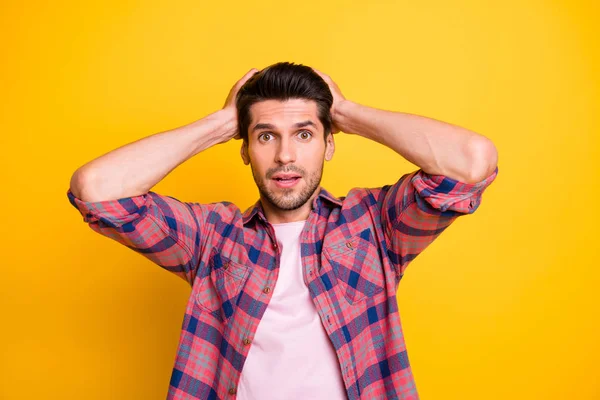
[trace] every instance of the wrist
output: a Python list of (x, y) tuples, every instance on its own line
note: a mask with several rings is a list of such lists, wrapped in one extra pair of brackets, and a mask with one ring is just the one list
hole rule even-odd
[(195, 154), (215, 145), (221, 143), (223, 143), (234, 137), (237, 131), (237, 115), (235, 109), (224, 108), (188, 125), (185, 129), (193, 135)]
[(352, 122), (353, 109), (356, 109), (357, 104), (349, 100), (344, 99), (338, 102), (334, 107), (332, 111), (332, 120), (335, 126), (342, 131), (346, 133), (355, 133)]
[(214, 113), (222, 125), (222, 132), (225, 136), (229, 137), (234, 136), (238, 128), (237, 123), (237, 110), (234, 105), (233, 107), (226, 107)]

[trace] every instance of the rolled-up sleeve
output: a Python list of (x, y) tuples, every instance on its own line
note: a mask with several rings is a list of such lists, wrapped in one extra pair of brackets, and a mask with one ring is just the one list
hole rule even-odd
[(151, 192), (138, 196), (99, 202), (87, 202), (78, 198), (68, 189), (67, 195), (70, 202), (81, 214), (84, 220), (93, 230), (122, 244), (139, 253), (165, 269), (179, 276), (192, 284), (196, 275), (198, 255), (202, 244), (202, 234), (201, 223), (204, 219), (204, 212), (200, 204), (182, 202), (174, 198)]
[(418, 170), (403, 176), (393, 185), (383, 187), (380, 196), (381, 216), (388, 248), (388, 254), (395, 269), (396, 275), (400, 279), (409, 263), (440, 235), (459, 216), (474, 213), (480, 205), (483, 192), (495, 179), (498, 172), (498, 167), (492, 174), (480, 182), (472, 183), (464, 183), (442, 175), (429, 175), (422, 170)]

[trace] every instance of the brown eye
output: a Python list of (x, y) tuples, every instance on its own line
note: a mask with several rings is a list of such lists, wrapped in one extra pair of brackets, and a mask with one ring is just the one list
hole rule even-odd
[(267, 132), (268, 133), (264, 133), (259, 136), (259, 140), (264, 141), (268, 141), (271, 137), (272, 136), (271, 134)]
[(311, 136), (312, 138), (312, 133), (309, 131), (304, 130), (306, 131), (301, 131), (299, 134), (300, 138), (304, 140), (308, 140)]

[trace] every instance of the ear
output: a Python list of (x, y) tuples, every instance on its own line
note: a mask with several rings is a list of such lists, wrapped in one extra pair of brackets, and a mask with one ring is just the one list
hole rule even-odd
[(248, 153), (248, 144), (246, 140), (242, 140), (242, 145), (240, 149), (240, 154), (243, 161), (245, 165), (249, 165), (250, 161), (250, 159)]
[(330, 161), (332, 158), (335, 151), (335, 146), (334, 135), (333, 133), (329, 133), (326, 139), (326, 143), (325, 158), (326, 161)]

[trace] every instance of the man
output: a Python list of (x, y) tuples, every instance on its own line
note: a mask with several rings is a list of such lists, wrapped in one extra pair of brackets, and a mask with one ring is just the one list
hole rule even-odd
[[(259, 72), (253, 68), (233, 87), (223, 109), (186, 126), (141, 139), (89, 162), (74, 173), (68, 196), (94, 230), (129, 247), (182, 278), (192, 286), (168, 393), (168, 399), (418, 399), (407, 354), (396, 302), (396, 290), (408, 264), (460, 215), (473, 213), (480, 204), (482, 192), (497, 176), (497, 151), (489, 139), (465, 129), (420, 116), (374, 109), (346, 100), (331, 78), (306, 66), (280, 62)], [(151, 188), (182, 162), (210, 147), (234, 138), (242, 139), (241, 158), (250, 166), (261, 197), (254, 206), (243, 213), (229, 202), (207, 204), (187, 203), (151, 192)], [(335, 149), (333, 133), (340, 131), (357, 134), (387, 146), (421, 168), (400, 178), (394, 185), (368, 189), (352, 189), (347, 196), (338, 199), (320, 186), (324, 161), (332, 158)]]

